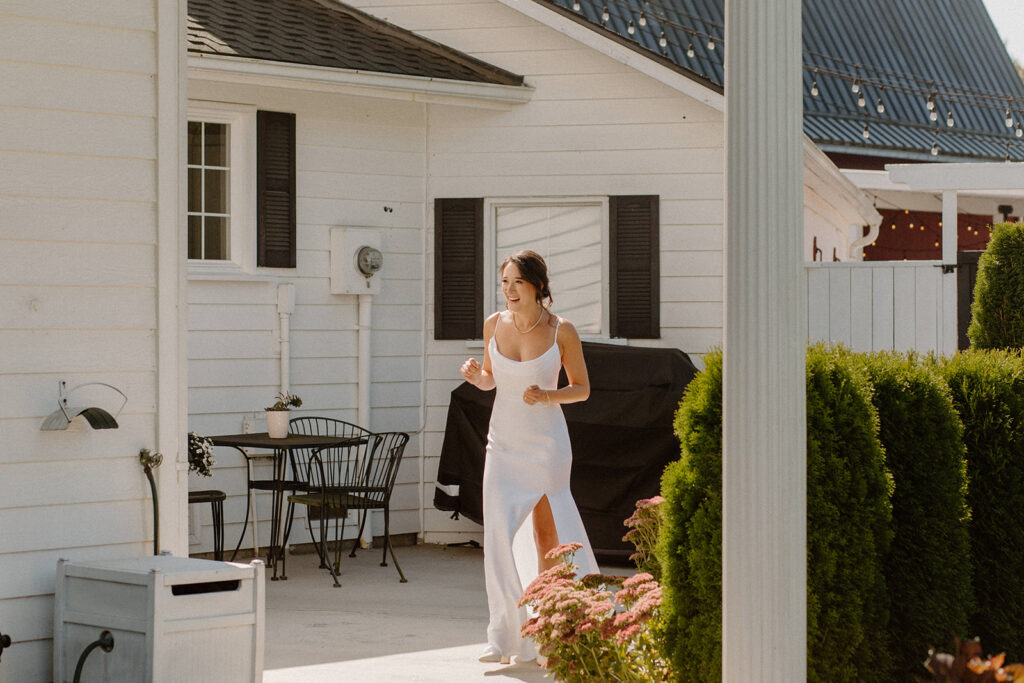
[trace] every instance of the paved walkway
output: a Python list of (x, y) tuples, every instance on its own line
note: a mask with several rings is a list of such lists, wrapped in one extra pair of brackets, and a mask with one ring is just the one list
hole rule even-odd
[(334, 588), (327, 570), (319, 570), (315, 554), (290, 555), (287, 561), (289, 581), (266, 582), (265, 683), (404, 682), (520, 681), (525, 682), (552, 681), (536, 663), (484, 664), (475, 659), (484, 650), (487, 613), (481, 550), (427, 545), (395, 549), (409, 582), (401, 585), (394, 566), (380, 567), (380, 550), (361, 551), (355, 559), (342, 555), (341, 588)]

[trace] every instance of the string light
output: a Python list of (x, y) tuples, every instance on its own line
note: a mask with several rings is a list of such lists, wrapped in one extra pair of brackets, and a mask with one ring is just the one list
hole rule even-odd
[(865, 139), (869, 139), (870, 137), (870, 133), (869, 126), (866, 122), (863, 127), (862, 133), (862, 137)]
[(641, 27), (643, 27), (647, 25), (647, 19), (645, 14), (642, 10), (638, 18), (638, 22)]
[(667, 47), (667, 39), (665, 34), (664, 31), (661, 31), (659, 39), (659, 46), (663, 48)]
[(861, 89), (860, 84), (859, 78), (855, 78), (851, 87), (852, 92), (856, 94), (857, 93), (859, 93)]
[(1023, 136), (1024, 136), (1024, 129), (1022, 129), (1022, 126), (1020, 122), (1016, 123), (1015, 136), (1019, 138)]
[(866, 100), (863, 91), (858, 93), (857, 105), (862, 108), (866, 106)]
[(634, 35), (636, 30), (634, 24), (634, 23), (631, 19), (628, 23), (627, 29), (627, 33), (630, 35)]
[(934, 94), (929, 94), (926, 101), (926, 107), (929, 112), (933, 111), (935, 109)]
[(715, 43), (713, 38), (709, 36), (708, 39), (707, 46), (710, 51), (714, 51), (715, 49)]
[(939, 149), (937, 141), (933, 141), (933, 143), (931, 147), (930, 154), (933, 156), (937, 156), (939, 152)]
[(937, 109), (933, 108), (930, 112), (929, 115), (929, 119), (934, 122), (938, 120), (938, 113)]
[(686, 52), (687, 57), (692, 59), (695, 55), (695, 51), (693, 47), (692, 40), (688, 45)]
[(1005, 123), (1006, 127), (1012, 127), (1014, 123), (1013, 120), (1010, 108), (1007, 106), (1005, 113)]
[(815, 73), (812, 79), (812, 83), (810, 92), (813, 98), (819, 96), (819, 91), (817, 81), (817, 69), (815, 69)]
[(579, 12), (581, 8), (581, 6), (579, 0), (573, 0), (573, 4), (572, 7), (574, 11)]
[(880, 96), (877, 101), (876, 110), (879, 114), (881, 114), (885, 112), (885, 107), (881, 98)]
[(946, 122), (947, 127), (953, 127), (955, 123), (953, 115), (951, 111), (948, 111), (947, 115)]
[(610, 17), (609, 11), (607, 5), (604, 5), (602, 11), (602, 23), (606, 23), (609, 21)]

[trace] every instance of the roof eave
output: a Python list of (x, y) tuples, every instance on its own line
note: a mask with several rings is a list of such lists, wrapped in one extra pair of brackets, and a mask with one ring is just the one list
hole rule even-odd
[(198, 53), (188, 53), (188, 78), (193, 79), (344, 94), (494, 109), (507, 109), (530, 101), (535, 88), (526, 85), (516, 86), (318, 66)]
[(725, 110), (724, 91), (694, 73), (663, 63), (654, 55), (637, 45), (626, 44), (616, 33), (601, 31), (590, 23), (562, 13), (555, 7), (532, 0), (497, 0), (501, 3), (589, 47), (658, 81), (720, 112)]

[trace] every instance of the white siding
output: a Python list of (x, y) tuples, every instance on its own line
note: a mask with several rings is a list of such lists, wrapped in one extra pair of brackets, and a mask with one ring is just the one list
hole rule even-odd
[[(423, 289), (424, 107), (420, 104), (351, 97), (285, 92), (197, 81), (190, 84), (190, 98), (238, 103), (296, 114), (297, 269), (259, 269), (253, 274), (229, 280), (190, 278), (188, 290), (189, 429), (206, 434), (241, 432), (243, 417), (255, 414), (257, 431), (266, 430), (264, 411), (280, 388), (279, 355), (280, 320), (277, 311), (277, 284), (290, 282), (296, 285), (296, 309), (290, 320), (291, 342), (290, 390), (305, 402), (292, 416), (319, 415), (357, 422), (357, 297), (330, 293), (330, 228), (373, 228), (381, 232), (385, 257), (380, 295), (373, 296), (371, 358), (371, 430), (416, 431), (420, 418)], [(245, 471), (242, 456), (232, 449), (218, 449), (215, 475), (209, 480), (190, 474), (190, 489), (215, 488), (225, 490), (225, 544), (230, 550), (237, 541), (245, 511)], [(407, 448), (392, 501), (392, 533), (419, 532), (419, 440), (415, 435)], [(196, 506), (192, 516), (201, 526), (191, 552), (212, 551), (209, 506)], [(265, 545), (269, 537), (270, 496), (258, 492), (259, 542)], [(308, 533), (301, 521), (293, 527), (292, 542), (308, 542)], [(383, 533), (382, 519), (375, 519), (374, 534)], [(252, 547), (249, 532), (244, 547)]]
[[(152, 518), (149, 488), (136, 456), (141, 447), (155, 448), (157, 391), (156, 370), (156, 121), (157, 3), (126, 0), (39, 2), (12, 0), (0, 5), (0, 165), (0, 371), (4, 399), (0, 399), (0, 575), (0, 628), (16, 642), (3, 656), (0, 681), (49, 681), (51, 676), (54, 583), (57, 557), (80, 560), (151, 553)], [(58, 380), (73, 386), (92, 381), (115, 385), (129, 396), (117, 430), (94, 431), (77, 419), (67, 431), (40, 432), (42, 419), (57, 407)], [(108, 399), (99, 405), (113, 412), (121, 401)]]

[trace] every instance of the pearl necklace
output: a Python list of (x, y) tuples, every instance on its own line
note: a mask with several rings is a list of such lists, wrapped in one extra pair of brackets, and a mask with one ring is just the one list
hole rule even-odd
[(514, 312), (512, 312), (513, 322), (513, 326), (516, 330), (518, 332), (522, 334), (526, 334), (530, 332), (537, 327), (543, 317), (544, 317), (545, 309), (542, 308), (540, 313), (537, 319), (528, 329), (524, 330), (520, 330), (516, 322), (516, 317)]

